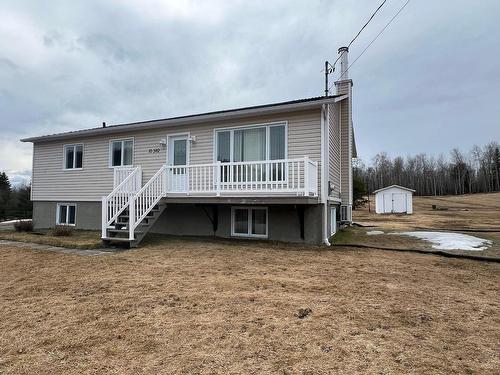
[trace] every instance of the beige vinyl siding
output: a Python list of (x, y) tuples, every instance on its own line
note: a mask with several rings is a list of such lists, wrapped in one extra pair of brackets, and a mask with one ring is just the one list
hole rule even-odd
[(340, 140), (340, 127), (339, 110), (340, 106), (339, 102), (334, 104), (330, 104), (328, 109), (329, 111), (329, 179), (334, 186), (334, 190), (329, 195), (335, 198), (340, 198), (341, 170), (341, 163)]
[[(190, 144), (190, 164), (212, 163), (214, 159), (214, 128), (231, 127), (284, 121), (288, 121), (288, 158), (298, 158), (306, 155), (318, 162), (320, 158), (320, 109), (278, 115), (253, 117), (244, 119), (222, 121), (191, 125), (173, 126), (149, 130), (145, 124), (144, 130), (138, 130), (105, 136), (77, 137), (63, 141), (43, 142), (35, 143), (34, 150), (32, 196), (35, 201), (53, 200), (58, 201), (95, 201), (108, 194), (113, 188), (113, 168), (109, 168), (109, 141), (126, 138), (134, 138), (134, 149), (133, 162), (134, 166), (141, 165), (143, 172), (143, 184), (166, 162), (167, 149), (159, 144), (161, 139), (173, 134), (190, 133), (191, 136), (196, 136), (196, 141)], [(63, 145), (76, 142), (84, 144), (83, 170), (63, 170)], [(150, 153), (149, 149), (159, 148), (161, 153)]]
[(351, 172), (352, 164), (352, 154), (350, 130), (351, 126), (349, 113), (350, 109), (350, 99), (345, 99), (340, 102), (340, 122), (341, 140), (340, 138), (341, 146), (341, 199), (343, 204), (350, 204), (351, 196), (350, 192), (352, 188), (352, 176)]

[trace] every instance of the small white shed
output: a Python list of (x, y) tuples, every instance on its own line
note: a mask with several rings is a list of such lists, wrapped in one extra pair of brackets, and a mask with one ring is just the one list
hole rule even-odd
[(412, 205), (412, 196), (415, 190), (397, 185), (393, 185), (374, 191), (376, 211), (377, 214), (390, 213), (401, 213), (412, 214), (413, 210)]

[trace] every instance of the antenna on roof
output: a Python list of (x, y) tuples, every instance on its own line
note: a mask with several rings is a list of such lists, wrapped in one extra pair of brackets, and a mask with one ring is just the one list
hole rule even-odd
[(325, 96), (328, 96), (329, 94), (328, 75), (334, 72), (334, 66), (333, 66), (327, 61), (325, 61), (325, 70), (324, 68), (325, 76)]
[(106, 122), (102, 122), (102, 127), (105, 128), (106, 126)]

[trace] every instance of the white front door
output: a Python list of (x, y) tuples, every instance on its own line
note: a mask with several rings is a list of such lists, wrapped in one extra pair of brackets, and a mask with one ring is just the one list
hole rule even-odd
[(186, 167), (189, 162), (189, 144), (187, 135), (182, 135), (180, 136), (173, 136), (168, 138), (167, 161), (167, 165), (172, 166), (168, 170), (167, 179), (168, 177), (167, 185), (170, 192), (188, 192), (188, 171)]

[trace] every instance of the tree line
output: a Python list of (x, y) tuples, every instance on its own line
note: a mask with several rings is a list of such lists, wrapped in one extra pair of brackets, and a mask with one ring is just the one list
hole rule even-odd
[(372, 192), (383, 187), (395, 184), (411, 188), (416, 190), (416, 195), (454, 195), (474, 193), (482, 193), (500, 191), (500, 145), (496, 142), (492, 142), (482, 147), (474, 146), (467, 154), (456, 148), (451, 151), (447, 159), (443, 154), (436, 158), (423, 153), (405, 158), (398, 156), (392, 159), (384, 152), (377, 154), (372, 160), (370, 165), (366, 166), (360, 158), (354, 163), (353, 174), (355, 188), (363, 190), (364, 194)]
[(0, 172), (0, 221), (15, 219), (31, 218), (32, 214), (32, 203), (30, 199), (31, 193), (31, 185), (23, 185), (15, 187), (12, 187), (8, 177), (5, 172)]

